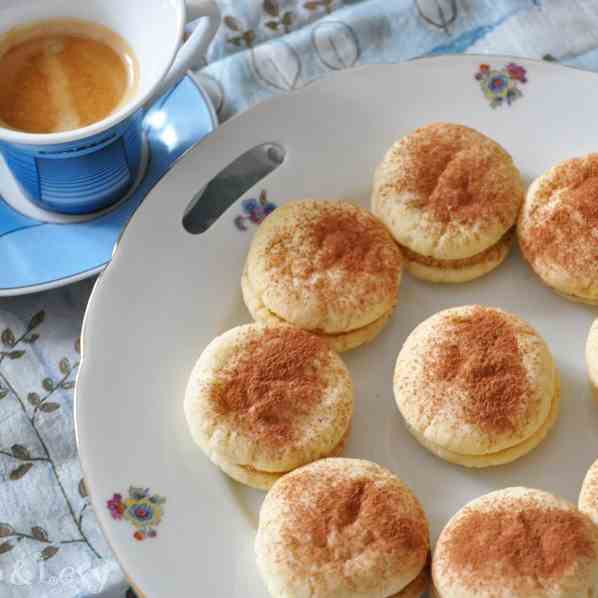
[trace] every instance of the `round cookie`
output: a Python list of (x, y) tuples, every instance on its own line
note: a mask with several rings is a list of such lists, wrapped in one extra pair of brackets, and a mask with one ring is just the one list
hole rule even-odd
[(598, 154), (590, 154), (583, 157), (563, 161), (535, 180), (529, 188), (518, 224), (518, 236), (523, 255), (544, 283), (565, 297), (576, 302), (598, 305)]
[(509, 154), (497, 143), (471, 128), (452, 123), (433, 123), (418, 129), (394, 144), (388, 151), (375, 172), (371, 202), (372, 210), (388, 227), (396, 240), (404, 250), (408, 270), (414, 275), (425, 280), (450, 283), (469, 281), (493, 270), (506, 258), (511, 246), (511, 230), (515, 224), (524, 197), (521, 177)]
[(317, 459), (341, 453), (349, 433), (353, 408), (353, 388), (349, 372), (338, 355), (321, 338), (294, 327), (251, 324), (232, 329), (213, 340), (203, 352), (192, 371), (185, 394), (184, 408), (188, 426), (194, 440), (213, 462), (232, 478), (254, 488), (267, 489), (285, 473)]
[(328, 340), (336, 351), (345, 351), (370, 341), (378, 334), (390, 317), (396, 304), (402, 271), (401, 252), (384, 226), (366, 210), (341, 201), (302, 200), (288, 203), (270, 214), (259, 227), (252, 242), (242, 278), (243, 297), (252, 316), (257, 322), (285, 323), (310, 331)]
[(428, 571), (429, 535), (427, 520), (420, 504), (408, 488), (391, 472), (371, 462), (353, 459), (324, 459), (298, 469), (280, 479), (267, 494), (261, 508), (255, 546), (258, 567), (271, 596), (293, 598), (308, 596), (356, 598), (416, 597), (425, 591)]
[(597, 526), (598, 524), (598, 460), (593, 463), (593, 464), (588, 471), (584, 480), (580, 494), (578, 503), (579, 509), (590, 517)]
[(488, 494), (469, 503), (452, 518), (441, 533), (436, 546), (432, 563), (432, 573), (435, 595), (439, 598), (566, 598), (595, 596), (598, 591), (598, 529), (587, 516), (581, 513), (571, 503), (542, 491), (519, 487), (509, 488)]
[(549, 350), (542, 338), (525, 322), (518, 317), (498, 309), (474, 305), (444, 310), (425, 320), (410, 334), (398, 356), (394, 376), (395, 399), (408, 428), (420, 443), (442, 459), (463, 466), (480, 468), (508, 463), (526, 454), (540, 443), (557, 419), (560, 396), (558, 373)]
[(586, 345), (586, 360), (590, 382), (594, 398), (598, 401), (598, 319), (596, 319), (592, 325), (589, 333)]

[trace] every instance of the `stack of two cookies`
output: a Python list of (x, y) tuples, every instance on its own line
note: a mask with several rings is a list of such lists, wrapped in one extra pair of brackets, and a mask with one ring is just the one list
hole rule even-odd
[(525, 455), (540, 443), (554, 424), (559, 413), (560, 391), (558, 371), (546, 343), (530, 325), (518, 317), (499, 309), (474, 305), (445, 310), (424, 321), (409, 336), (399, 354), (395, 368), (394, 387), (396, 401), (409, 429), (419, 442), (432, 452), (446, 461), (468, 467), (479, 468), (509, 463)]
[(344, 202), (304, 200), (284, 205), (269, 216), (258, 229), (251, 246), (242, 278), (243, 298), (255, 321), (270, 324), (289, 324), (309, 331), (325, 339), (333, 349), (339, 352), (348, 351), (372, 340), (389, 320), (397, 301), (402, 269), (402, 256), (385, 227), (366, 210)]
[(278, 478), (298, 467), (324, 457), (332, 457), (341, 453), (349, 433), (353, 408), (353, 388), (349, 372), (336, 352), (349, 350), (373, 339), (388, 320), (396, 304), (402, 269), (401, 253), (384, 226), (365, 210), (343, 202), (319, 202), (307, 200), (289, 204), (270, 215), (259, 229), (253, 241), (242, 278), (243, 296), (256, 323), (232, 329), (214, 340), (204, 351), (193, 370), (185, 395), (185, 413), (193, 438), (215, 464), (235, 480), (259, 489), (269, 489)]
[(457, 283), (469, 281), (489, 273), (504, 261), (512, 245), (514, 228), (524, 199), (522, 178), (510, 155), (497, 143), (474, 129), (461, 125), (449, 123), (434, 123), (418, 129), (395, 143), (388, 151), (375, 172), (371, 203), (373, 213), (385, 223), (402, 249), (408, 271), (418, 278), (432, 282)]

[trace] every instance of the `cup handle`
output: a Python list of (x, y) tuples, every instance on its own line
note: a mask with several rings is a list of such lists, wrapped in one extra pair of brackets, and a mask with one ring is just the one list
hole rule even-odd
[(203, 17), (207, 18), (207, 27), (198, 26), (180, 48), (169, 71), (145, 105), (147, 109), (169, 89), (182, 79), (190, 68), (196, 68), (200, 65), (205, 63), (205, 54), (219, 27), (221, 19), (219, 7), (214, 0), (186, 0), (187, 14), (187, 23)]

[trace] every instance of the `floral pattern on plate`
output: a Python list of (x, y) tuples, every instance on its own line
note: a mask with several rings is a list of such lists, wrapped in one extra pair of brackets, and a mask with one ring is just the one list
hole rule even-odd
[(238, 230), (243, 231), (247, 230), (247, 223), (250, 222), (257, 225), (261, 223), (266, 217), (269, 214), (276, 209), (276, 205), (268, 200), (266, 191), (262, 190), (258, 199), (252, 198), (244, 199), (241, 204), (243, 213), (235, 217), (234, 223)]
[(107, 501), (106, 505), (110, 512), (113, 519), (126, 521), (136, 529), (133, 536), (136, 540), (141, 541), (147, 538), (155, 538), (157, 534), (156, 528), (161, 521), (164, 511), (163, 506), (167, 499), (156, 494), (150, 494), (150, 489), (131, 486), (128, 492), (128, 498), (124, 498), (121, 494), (115, 493), (111, 499)]
[(518, 85), (527, 83), (527, 72), (524, 67), (515, 63), (510, 63), (499, 69), (494, 69), (488, 64), (481, 64), (478, 71), (475, 75), (475, 79), (479, 81), (481, 89), (483, 93), (489, 102), (492, 108), (498, 107), (505, 103), (509, 105), (524, 95)]

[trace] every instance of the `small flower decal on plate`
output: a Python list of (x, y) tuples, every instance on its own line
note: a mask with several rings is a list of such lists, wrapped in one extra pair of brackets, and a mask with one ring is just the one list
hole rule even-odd
[(265, 218), (269, 214), (276, 209), (277, 206), (273, 203), (267, 200), (267, 192), (263, 189), (258, 199), (252, 198), (248, 198), (242, 201), (241, 207), (242, 205), (243, 214), (237, 216), (234, 221), (235, 225), (238, 230), (244, 231), (248, 228), (247, 223), (260, 224)]
[(130, 486), (128, 493), (128, 498), (124, 498), (121, 494), (115, 493), (111, 499), (107, 501), (106, 505), (110, 512), (113, 519), (126, 521), (136, 529), (133, 536), (136, 540), (141, 541), (147, 538), (154, 538), (158, 535), (155, 529), (159, 524), (163, 516), (166, 499), (156, 494), (151, 494), (149, 488), (141, 488)]
[(488, 64), (481, 64), (478, 71), (475, 75), (475, 79), (479, 81), (482, 91), (493, 109), (505, 103), (508, 105), (523, 95), (519, 85), (527, 83), (527, 73), (525, 68), (515, 63), (510, 63), (499, 69), (494, 69)]

